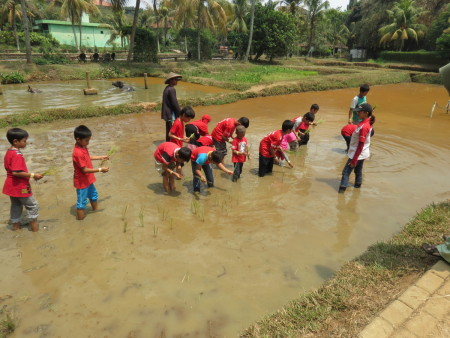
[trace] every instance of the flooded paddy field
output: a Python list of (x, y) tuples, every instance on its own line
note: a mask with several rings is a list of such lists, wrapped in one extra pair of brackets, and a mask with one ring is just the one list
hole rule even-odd
[[(164, 124), (157, 113), (67, 121), (26, 127), (31, 136), (24, 154), (30, 171), (39, 172), (54, 166), (60, 168), (60, 174), (33, 185), (34, 193), (41, 206), (40, 219), (41, 231), (34, 234), (26, 229), (13, 233), (7, 226), (10, 200), (5, 195), (0, 200), (0, 262), (2, 269), (0, 280), (0, 305), (13, 312), (19, 323), (14, 337), (140, 337), (207, 336), (234, 337), (254, 321), (276, 310), (303, 291), (317, 287), (344, 263), (363, 252), (369, 245), (392, 236), (420, 209), (431, 202), (450, 198), (448, 171), (450, 159), (450, 115), (437, 110), (431, 120), (428, 116), (433, 102), (446, 103), (449, 97), (443, 87), (415, 84), (372, 86), (367, 102), (377, 105), (375, 131), (371, 147), (372, 157), (364, 163), (364, 181), (361, 189), (348, 188), (345, 194), (337, 194), (341, 171), (346, 161), (345, 144), (339, 132), (348, 119), (348, 106), (357, 89), (349, 89), (252, 99), (221, 106), (200, 107), (195, 110), (198, 116), (207, 113), (213, 117), (210, 129), (224, 117), (250, 117), (250, 126), (247, 132), (252, 158), (245, 163), (242, 179), (236, 183), (215, 169), (216, 187), (202, 192), (198, 198), (193, 197), (190, 164), (185, 168), (185, 179), (176, 182), (178, 193), (164, 196), (161, 180), (154, 168), (153, 151), (163, 138)], [(86, 123), (94, 133), (89, 146), (91, 155), (103, 155), (113, 146), (121, 147), (109, 163), (110, 173), (96, 174), (100, 211), (88, 214), (84, 221), (75, 221), (75, 190), (72, 186), (72, 166), (73, 128)], [(266, 134), (280, 127), (283, 120), (302, 115), (313, 102), (321, 106), (317, 118), (326, 120), (311, 132), (311, 141), (292, 156), (294, 169), (275, 166), (273, 175), (257, 178), (259, 140)], [(2, 155), (7, 148), (5, 139), (0, 148)], [(225, 161), (231, 167), (230, 154)]]
[[(144, 89), (144, 77), (140, 78), (113, 79), (103, 80), (91, 80), (92, 87), (98, 89), (98, 95), (83, 95), (83, 89), (88, 87), (85, 80), (56, 81), (50, 81), (31, 83), (8, 85), (3, 86), (3, 95), (0, 95), (0, 115), (41, 110), (45, 109), (68, 108), (91, 105), (104, 106), (112, 106), (125, 103), (138, 102), (150, 102), (161, 101), (163, 89), (165, 88), (164, 79), (160, 78), (148, 77), (148, 90)], [(176, 88), (178, 99), (209, 96), (233, 91), (222, 88), (207, 86), (180, 81)], [(113, 86), (111, 82), (119, 80), (134, 87), (136, 91), (124, 91)], [(31, 93), (27, 92), (28, 85), (41, 91), (40, 93)]]

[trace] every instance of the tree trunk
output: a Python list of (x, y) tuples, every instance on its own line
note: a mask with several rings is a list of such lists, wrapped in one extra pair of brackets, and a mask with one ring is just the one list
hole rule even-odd
[(32, 63), (31, 43), (30, 42), (29, 22), (27, 14), (27, 9), (26, 0), (21, 0), (22, 18), (23, 25), (24, 29), (25, 42), (26, 50), (26, 59), (28, 64)]
[(160, 49), (159, 38), (160, 40), (159, 31), (159, 14), (156, 3), (156, 0), (154, 0), (153, 3), (153, 9), (156, 16), (156, 26), (157, 44), (157, 52), (160, 53)]
[(79, 29), (80, 38), (79, 41), (80, 49), (82, 49), (82, 23), (80, 18)]
[(77, 49), (79, 53), (80, 51), (80, 49), (78, 45), (77, 37), (75, 29), (75, 14), (72, 10), (70, 13), (70, 17), (72, 26), (72, 29), (74, 37), (75, 46)]
[(199, 2), (197, 17), (198, 22), (197, 23), (197, 45), (198, 61), (201, 61), (201, 2)]
[(20, 51), (19, 39), (17, 33), (16, 20), (15, 16), (16, 18), (15, 3), (14, 6), (12, 9), (12, 17), (13, 23), (12, 21), (13, 28), (13, 32), (16, 42), (16, 46), (18, 51)]
[(184, 38), (185, 42), (185, 51), (187, 55), (188, 53), (187, 41), (187, 37), (185, 34)]
[(256, 0), (250, 0), (252, 1), (251, 6), (251, 13), (250, 28), (249, 39), (244, 61), (247, 62), (248, 62), (249, 59), (253, 33), (254, 19), (255, 8)]
[(131, 61), (131, 57), (133, 53), (135, 36), (137, 23), (139, 10), (140, 4), (140, 0), (136, 0), (136, 5), (134, 15), (132, 28), (130, 41), (129, 46), (129, 50), (127, 58), (128, 63), (129, 62)]

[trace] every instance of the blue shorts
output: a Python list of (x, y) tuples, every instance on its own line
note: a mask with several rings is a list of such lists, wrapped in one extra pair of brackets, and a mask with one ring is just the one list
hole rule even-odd
[(92, 202), (96, 202), (98, 199), (98, 194), (94, 184), (92, 184), (87, 187), (83, 189), (76, 189), (77, 193), (77, 209), (85, 209), (88, 201), (88, 199)]

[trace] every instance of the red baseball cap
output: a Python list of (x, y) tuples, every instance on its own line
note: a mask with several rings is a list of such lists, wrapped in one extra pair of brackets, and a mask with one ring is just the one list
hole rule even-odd
[(201, 120), (206, 120), (208, 122), (212, 121), (211, 120), (211, 119), (210, 115), (206, 114), (202, 116)]

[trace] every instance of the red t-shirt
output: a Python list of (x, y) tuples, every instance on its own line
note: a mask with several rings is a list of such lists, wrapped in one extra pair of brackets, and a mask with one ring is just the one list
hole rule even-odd
[(82, 147), (77, 144), (75, 144), (72, 157), (73, 161), (74, 171), (74, 187), (77, 189), (82, 189), (86, 188), (96, 181), (95, 175), (92, 173), (85, 173), (81, 170), (86, 167), (87, 168), (92, 169), (93, 167), (89, 153), (87, 147)]
[(267, 135), (261, 140), (260, 145), (259, 151), (262, 156), (267, 157), (273, 157), (270, 152), (269, 149), (271, 149), (275, 150), (281, 144), (283, 136), (282, 131), (283, 130), (277, 130)]
[(294, 130), (292, 131), (297, 132), (298, 132), (300, 128), (302, 122), (303, 116), (299, 116), (295, 118), (290, 121), (294, 122)]
[(14, 172), (28, 172), (25, 162), (24, 158), (20, 150), (14, 149), (8, 149), (5, 155), (4, 160), (4, 165), (7, 175), (3, 188), (3, 193), (9, 196), (16, 197), (27, 197), (32, 196), (31, 185), (30, 187), (29, 177), (16, 177), (11, 174)]
[[(248, 143), (247, 144), (247, 139), (244, 137), (240, 139), (236, 137), (233, 140), (231, 149), (240, 152), (246, 152), (247, 147)], [(245, 155), (236, 155), (234, 152), (232, 155), (232, 162), (234, 163), (238, 163), (245, 162), (247, 156)]]
[(213, 140), (211, 135), (205, 135), (207, 136), (203, 136), (198, 139), (197, 142), (202, 144), (202, 146), (212, 146), (213, 144)]
[(212, 135), (213, 139), (219, 142), (224, 142), (223, 137), (227, 138), (231, 137), (236, 127), (236, 124), (237, 120), (233, 118), (228, 118), (219, 122), (213, 130)]
[(353, 124), (346, 124), (341, 130), (341, 135), (346, 136), (351, 136), (356, 129), (357, 127), (357, 125)]
[(157, 162), (167, 165), (171, 163), (172, 162), (176, 162), (175, 157), (175, 153), (180, 147), (174, 143), (172, 142), (162, 142), (157, 148), (154, 153), (154, 157)]
[[(197, 159), (198, 159), (199, 155), (203, 154), (207, 154), (211, 152), (216, 150), (215, 148), (206, 146), (203, 146), (195, 148), (192, 152), (191, 157), (191, 159), (192, 163), (196, 163)], [(200, 165), (204, 165), (209, 164), (209, 161), (203, 156), (202, 160)]]
[(188, 123), (196, 126), (200, 135), (200, 136), (204, 136), (209, 134), (208, 127), (208, 125), (204, 122), (201, 120), (198, 120)]
[[(174, 122), (170, 130), (171, 133), (176, 136), (180, 138), (184, 138), (184, 126), (182, 121), (178, 118), (174, 121)], [(169, 141), (174, 143), (180, 147), (182, 147), (183, 143), (182, 141), (171, 138)]]
[(300, 130), (304, 130), (304, 131), (308, 130), (310, 126), (310, 122), (308, 122), (305, 120), (306, 121), (302, 121), (299, 126), (297, 131)]

